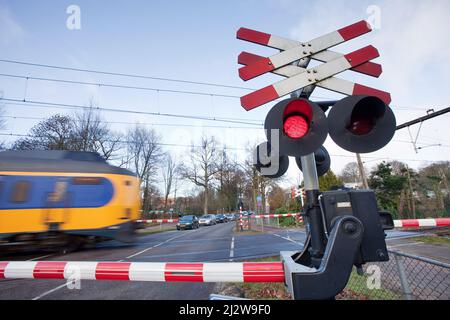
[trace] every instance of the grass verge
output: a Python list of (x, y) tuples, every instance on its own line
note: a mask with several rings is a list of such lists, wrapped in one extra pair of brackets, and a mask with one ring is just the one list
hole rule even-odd
[(138, 235), (142, 236), (146, 235), (153, 234), (170, 231), (176, 230), (176, 228), (172, 226), (173, 227), (163, 227), (162, 229), (158, 228), (141, 229), (138, 231)]
[(426, 244), (443, 245), (450, 246), (450, 239), (445, 237), (439, 236), (421, 236), (423, 237), (419, 237), (409, 238), (414, 241), (426, 243)]
[(383, 279), (381, 280), (381, 289), (369, 289), (368, 284), (367, 286), (368, 275), (365, 274), (361, 276), (357, 274), (357, 273), (354, 269), (351, 274), (348, 282), (346, 288), (338, 295), (336, 297), (337, 300), (401, 300), (403, 296), (393, 291), (383, 287)]

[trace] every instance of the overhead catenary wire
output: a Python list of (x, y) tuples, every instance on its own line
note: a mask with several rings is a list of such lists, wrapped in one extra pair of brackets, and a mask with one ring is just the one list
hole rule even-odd
[(72, 104), (51, 102), (41, 101), (13, 99), (9, 98), (0, 98), (0, 102), (4, 101), (5, 104), (18, 103), (27, 104), (31, 106), (40, 107), (50, 107), (66, 109), (92, 109), (100, 111), (111, 112), (138, 114), (157, 116), (168, 117), (191, 119), (209, 121), (214, 121), (230, 123), (251, 125), (258, 126), (262, 126), (262, 123), (258, 123), (248, 122), (238, 119), (230, 120), (233, 118), (227, 118), (227, 119), (216, 117), (210, 117), (187, 115), (176, 114), (145, 111), (133, 110), (128, 110), (120, 108), (92, 107), (80, 105)]
[(63, 83), (70, 84), (85, 85), (101, 87), (106, 87), (128, 89), (140, 90), (158, 92), (162, 92), (175, 93), (195, 95), (212, 96), (230, 98), (241, 98), (237, 95), (230, 95), (218, 93), (214, 93), (194, 91), (179, 90), (159, 88), (137, 86), (123, 85), (110, 83), (82, 81), (62, 79), (51, 78), (37, 77), (18, 75), (0, 73), (0, 76), (4, 77), (17, 78), (21, 79), (42, 81)]
[[(446, 160), (437, 160), (417, 159), (397, 158), (393, 158), (389, 156), (362, 156), (362, 158), (369, 159), (388, 160), (392, 159), (393, 160), (409, 161), (422, 162), (428, 162), (433, 163), (441, 161), (448, 161)], [(175, 147), (194, 148), (205, 148), (201, 145), (187, 144), (165, 143), (156, 143), (150, 142), (156, 145)], [(27, 138), (44, 138), (43, 136), (39, 136), (27, 134), (11, 133), (0, 133), (0, 136), (29, 137)], [(248, 148), (239, 147), (235, 147), (227, 145), (222, 148), (215, 148), (222, 150), (235, 150), (248, 151)], [(133, 144), (133, 141), (125, 140), (110, 140), (106, 139), (102, 141), (109, 142), (114, 142), (126, 144)], [(354, 158), (354, 155), (330, 154), (330, 156)]]
[[(52, 82), (70, 84), (84, 85), (100, 87), (106, 87), (139, 90), (150, 91), (159, 93), (160, 92), (171, 93), (184, 94), (205, 96), (216, 97), (230, 98), (235, 99), (239, 99), (242, 97), (239, 95), (234, 95), (218, 93), (205, 92), (186, 90), (180, 90), (159, 88), (151, 87), (135, 86), (119, 84), (99, 82), (94, 82), (74, 80), (52, 78), (38, 77), (1, 73), (0, 72), (0, 76), (5, 77), (15, 78), (22, 79), (26, 80), (26, 89), (28, 86), (28, 81), (31, 80)], [(399, 106), (392, 106), (397, 110), (410, 110), (425, 111), (430, 108), (411, 107)], [(312, 95), (311, 97), (319, 99), (329, 99), (328, 97), (324, 97)], [(24, 96), (26, 99), (26, 94)], [(27, 89), (24, 90), (27, 92)]]
[(256, 90), (253, 88), (223, 84), (207, 82), (179, 79), (163, 77), (158, 77), (146, 75), (138, 74), (126, 73), (109, 71), (90, 69), (84, 68), (80, 68), (61, 66), (46, 64), (4, 59), (0, 59), (0, 62), (14, 64), (24, 65), (36, 67), (55, 69), (71, 71), (89, 73), (123, 77), (144, 79), (162, 81), (182, 83), (216, 87), (221, 87), (226, 88), (246, 90)]
[[(99, 120), (98, 122), (108, 124), (113, 124), (136, 125), (160, 126), (173, 127), (183, 127), (204, 128), (208, 128), (231, 129), (239, 129), (258, 130), (262, 129), (259, 127), (237, 126), (230, 126), (222, 125), (224, 126), (214, 125), (197, 125), (193, 124), (163, 123), (156, 123), (140, 122), (112, 121)], [(0, 118), (22, 119), (25, 120), (45, 120), (49, 118), (40, 117), (16, 116), (0, 115)], [(74, 119), (72, 120), (76, 122), (81, 122), (88, 121), (90, 120)]]
[[(157, 123), (137, 122), (115, 121), (110, 121), (100, 120), (95, 122), (107, 124), (115, 124), (136, 125), (140, 125), (174, 127), (182, 127), (203, 128), (234, 129), (257, 130), (262, 130), (258, 127), (221, 126), (213, 125), (197, 125), (187, 124), (165, 123)], [(48, 118), (40, 117), (16, 116), (0, 115), (0, 118), (22, 119), (25, 120), (45, 120)], [(398, 140), (394, 139), (390, 141), (392, 142), (405, 143), (409, 144), (412, 142), (405, 140)], [(431, 146), (449, 147), (450, 149), (450, 145), (447, 145), (439, 143)], [(424, 145), (418, 148), (424, 148), (430, 146), (428, 143), (422, 142), (418, 143)], [(73, 121), (78, 122), (86, 122), (90, 120), (73, 119)]]

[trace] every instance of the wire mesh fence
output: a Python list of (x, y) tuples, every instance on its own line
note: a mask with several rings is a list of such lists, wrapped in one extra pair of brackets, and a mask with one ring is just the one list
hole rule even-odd
[(396, 251), (389, 251), (390, 258), (388, 262), (374, 263), (366, 264), (363, 268), (365, 274), (361, 276), (354, 270), (346, 287), (338, 298), (343, 299), (397, 300), (450, 300), (450, 264)]

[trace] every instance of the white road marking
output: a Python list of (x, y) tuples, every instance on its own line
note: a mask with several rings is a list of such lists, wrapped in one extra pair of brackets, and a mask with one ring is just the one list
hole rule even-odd
[(161, 245), (171, 241), (172, 240), (176, 239), (191, 233), (198, 231), (200, 229), (197, 229), (197, 230), (189, 232), (184, 233), (178, 236), (170, 238), (162, 242), (151, 247), (145, 249), (129, 256), (124, 259), (129, 259), (139, 255), (152, 249), (157, 247), (161, 246)]
[(42, 294), (32, 299), (33, 300), (37, 300), (43, 297), (60, 289), (68, 285), (66, 284), (68, 283), (65, 283), (55, 288), (45, 292)]
[(230, 257), (229, 261), (233, 261), (234, 253), (234, 239), (236, 238), (232, 237), (230, 248), (230, 254), (229, 259)]
[(273, 235), (286, 240), (292, 242), (296, 244), (303, 245), (303, 243), (297, 242), (289, 238), (280, 236), (280, 235), (274, 233), (270, 233)]

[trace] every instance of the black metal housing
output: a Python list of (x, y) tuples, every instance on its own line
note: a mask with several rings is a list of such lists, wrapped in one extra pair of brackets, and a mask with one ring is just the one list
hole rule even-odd
[[(357, 95), (347, 97), (337, 102), (331, 109), (328, 115), (328, 127), (330, 136), (336, 144), (348, 151), (358, 153), (366, 153), (375, 151), (385, 146), (393, 138), (396, 128), (396, 122), (395, 117), (390, 107), (385, 104), (381, 99), (373, 96)], [(352, 117), (356, 112), (365, 113), (367, 119), (371, 119), (373, 123), (373, 127), (371, 131), (365, 134), (356, 134), (348, 129), (352, 121)]]
[[(322, 146), (314, 152), (315, 159), (316, 163), (316, 168), (318, 176), (322, 176), (326, 174), (330, 168), (331, 164), (331, 161), (330, 156), (328, 152), (324, 146)], [(297, 163), (298, 168), (302, 171), (301, 157), (295, 157), (296, 165)]]
[[(266, 149), (268, 154), (267, 153), (267, 157), (271, 157), (271, 149), (270, 144), (267, 143), (269, 142), (264, 142), (257, 146), (256, 151), (256, 156), (254, 160), (255, 161), (254, 165), (257, 171), (261, 173), (264, 176), (270, 178), (276, 178), (280, 177), (285, 174), (288, 169), (289, 165), (289, 160), (288, 156), (284, 155), (280, 155), (278, 159), (278, 166), (277, 171), (273, 174), (266, 174), (262, 173), (262, 168), (268, 168), (272, 165), (272, 161), (266, 164), (262, 162), (260, 157), (261, 153), (260, 154), (261, 149)], [(262, 148), (263, 146), (267, 146), (267, 148)]]
[[(382, 221), (378, 209), (374, 192), (370, 190), (359, 190), (341, 191), (332, 191), (324, 192), (320, 199), (325, 220), (325, 227), (330, 233), (336, 219), (341, 216), (355, 216), (364, 224), (364, 233), (357, 257), (354, 262), (356, 265), (368, 262), (385, 261), (389, 261)], [(390, 223), (385, 217), (383, 224)]]

